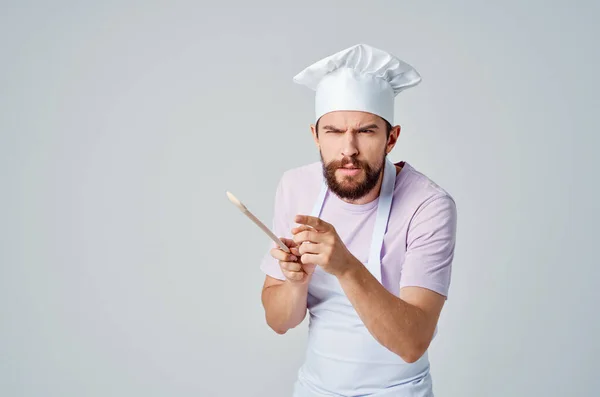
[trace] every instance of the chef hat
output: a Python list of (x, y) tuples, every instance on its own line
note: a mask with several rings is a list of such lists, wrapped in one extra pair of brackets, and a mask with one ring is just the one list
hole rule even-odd
[(363, 44), (358, 44), (322, 59), (307, 67), (293, 78), (294, 82), (304, 85), (316, 91), (315, 100), (315, 121), (328, 112), (339, 110), (357, 110), (375, 114), (386, 120), (393, 126), (394, 99), (397, 94), (406, 89), (416, 85), (421, 81), (421, 77), (413, 67), (388, 52)]

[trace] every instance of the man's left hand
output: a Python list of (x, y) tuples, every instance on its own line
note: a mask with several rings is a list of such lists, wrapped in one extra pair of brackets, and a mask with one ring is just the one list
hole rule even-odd
[(319, 266), (325, 271), (337, 277), (341, 276), (346, 272), (356, 266), (357, 260), (348, 250), (335, 230), (334, 226), (317, 217), (302, 215), (297, 215), (294, 221), (301, 225), (292, 229), (293, 239), (299, 246), (299, 251), (302, 263), (306, 263), (315, 264)]

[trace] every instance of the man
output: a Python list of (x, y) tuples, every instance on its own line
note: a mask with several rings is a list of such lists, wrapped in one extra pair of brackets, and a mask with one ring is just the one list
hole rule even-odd
[(356, 45), (314, 63), (295, 77), (295, 81), (316, 90), (316, 116), (311, 131), (322, 161), (286, 171), (279, 182), (275, 197), (273, 230), (291, 250), (291, 255), (274, 245), (262, 261), (261, 268), (266, 274), (262, 297), (267, 323), (276, 333), (283, 334), (295, 327), (310, 313), (308, 347), (294, 387), (294, 397), (323, 396), (434, 396), (427, 351), (437, 329), (437, 322), (448, 293), (456, 232), (456, 207), (453, 198), (444, 190), (405, 161), (392, 164), (386, 157), (396, 144), (401, 128), (393, 122), (394, 97), (400, 92), (419, 83), (421, 78), (414, 68), (387, 52), (365, 45)]

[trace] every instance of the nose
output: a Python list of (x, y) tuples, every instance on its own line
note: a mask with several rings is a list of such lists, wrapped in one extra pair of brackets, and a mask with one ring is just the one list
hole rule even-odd
[(358, 151), (355, 134), (351, 131), (347, 131), (344, 135), (343, 139), (342, 154), (345, 157), (352, 157), (357, 155)]

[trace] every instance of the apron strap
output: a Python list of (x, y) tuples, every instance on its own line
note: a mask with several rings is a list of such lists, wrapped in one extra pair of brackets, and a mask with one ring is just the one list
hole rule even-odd
[(368, 263), (368, 267), (376, 279), (381, 282), (382, 281), (381, 272), (381, 253), (383, 246), (384, 236), (387, 228), (394, 190), (395, 186), (396, 174), (395, 166), (386, 156), (383, 180), (379, 197), (376, 222), (374, 227)]
[(328, 187), (324, 178), (323, 176), (321, 184), (321, 190), (317, 199), (313, 207), (311, 214), (311, 216), (316, 217), (320, 217), (321, 212), (325, 198), (326, 195), (328, 190)]

